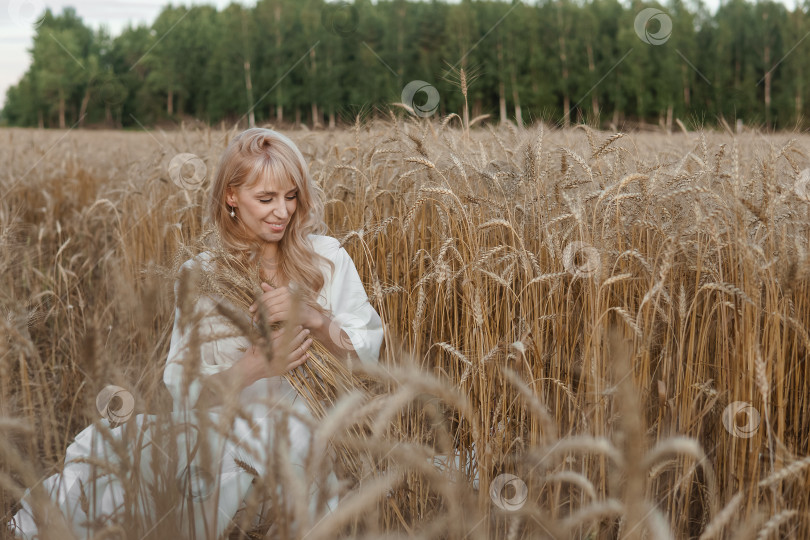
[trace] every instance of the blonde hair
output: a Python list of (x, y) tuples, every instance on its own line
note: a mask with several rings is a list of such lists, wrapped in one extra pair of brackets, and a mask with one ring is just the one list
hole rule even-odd
[(320, 188), (312, 181), (305, 159), (294, 143), (287, 137), (273, 130), (262, 128), (252, 128), (238, 134), (230, 143), (221, 158), (209, 197), (208, 218), (217, 230), (221, 247), (242, 261), (245, 268), (257, 268), (260, 262), (261, 242), (252, 236), (241, 221), (230, 216), (230, 208), (226, 201), (227, 191), (261, 179), (271, 177), (281, 182), (290, 182), (298, 188), (297, 207), (278, 246), (278, 262), (281, 273), (289, 279), (301, 293), (305, 302), (323, 312), (316, 299), (325, 282), (321, 269), (322, 264), (327, 264), (332, 272), (335, 268), (331, 261), (315, 252), (308, 234), (323, 234), (327, 230), (323, 218), (324, 210)]

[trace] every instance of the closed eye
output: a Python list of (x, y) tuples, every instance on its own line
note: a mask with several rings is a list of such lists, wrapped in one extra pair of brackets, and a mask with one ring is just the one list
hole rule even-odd
[[(288, 200), (294, 200), (298, 197), (298, 193), (296, 192), (295, 194), (288, 196), (284, 197)], [(273, 198), (268, 198), (270, 199), (259, 199), (259, 202), (266, 204), (272, 202)]]

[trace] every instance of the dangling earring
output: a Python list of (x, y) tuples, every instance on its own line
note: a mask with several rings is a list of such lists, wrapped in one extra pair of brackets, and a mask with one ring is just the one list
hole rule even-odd
[(231, 218), (235, 218), (236, 216), (236, 215), (235, 211), (233, 207), (230, 207), (230, 211), (229, 214)]

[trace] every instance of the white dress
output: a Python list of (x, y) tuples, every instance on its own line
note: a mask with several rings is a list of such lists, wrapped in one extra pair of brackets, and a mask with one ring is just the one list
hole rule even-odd
[[(132, 523), (132, 512), (141, 520), (144, 535), (171, 515), (184, 536), (194, 538), (219, 538), (249, 493), (256, 474), (262, 477), (273, 458), (273, 443), (280, 427), (287, 427), (281, 443), (289, 442), (286, 473), (302, 477), (306, 459), (324, 459), (324, 448), (312, 448), (311, 416), (303, 400), (283, 376), (259, 380), (239, 393), (239, 409), (245, 414), (235, 419), (233, 403), (208, 409), (203, 414), (193, 408), (201, 392), (201, 378), (227, 369), (249, 345), (248, 339), (233, 332), (233, 325), (215, 310), (213, 300), (205, 295), (196, 302), (195, 310), (201, 317), (198, 374), (184, 374), (184, 360), (192, 333), (181, 324), (180, 309), (176, 310), (174, 327), (163, 379), (173, 398), (173, 412), (169, 415), (138, 414), (120, 426), (111, 428), (107, 419), (80, 432), (67, 450), (63, 471), (41, 482), (52, 505), (36, 504), (30, 488), (21, 501), (22, 507), (10, 525), (17, 536), (31, 539), (41, 532), (37, 527), (74, 532), (80, 538), (92, 537), (94, 531), (116, 523)], [(382, 321), (370, 303), (352, 259), (334, 237), (310, 235), (314, 250), (334, 263), (333, 275), (324, 267), (325, 284), (316, 301), (331, 313), (338, 335), (343, 329), (362, 362), (377, 362), (383, 337)], [(173, 504), (166, 509), (161, 495), (171, 483), (175, 486)], [(309, 492), (309, 519), (316, 519), (316, 491)], [(204, 268), (209, 255), (203, 253), (185, 263), (184, 268), (201, 262)], [(337, 502), (329, 485), (325, 510), (333, 510)], [(230, 427), (224, 431), (216, 429), (217, 424)], [(327, 480), (334, 483), (334, 473)], [(128, 510), (129, 520), (123, 517)]]

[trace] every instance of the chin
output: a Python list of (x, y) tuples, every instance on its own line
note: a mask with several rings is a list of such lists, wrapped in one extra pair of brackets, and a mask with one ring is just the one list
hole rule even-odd
[(277, 242), (281, 240), (285, 235), (286, 231), (279, 233), (264, 233), (258, 236), (263, 242)]

